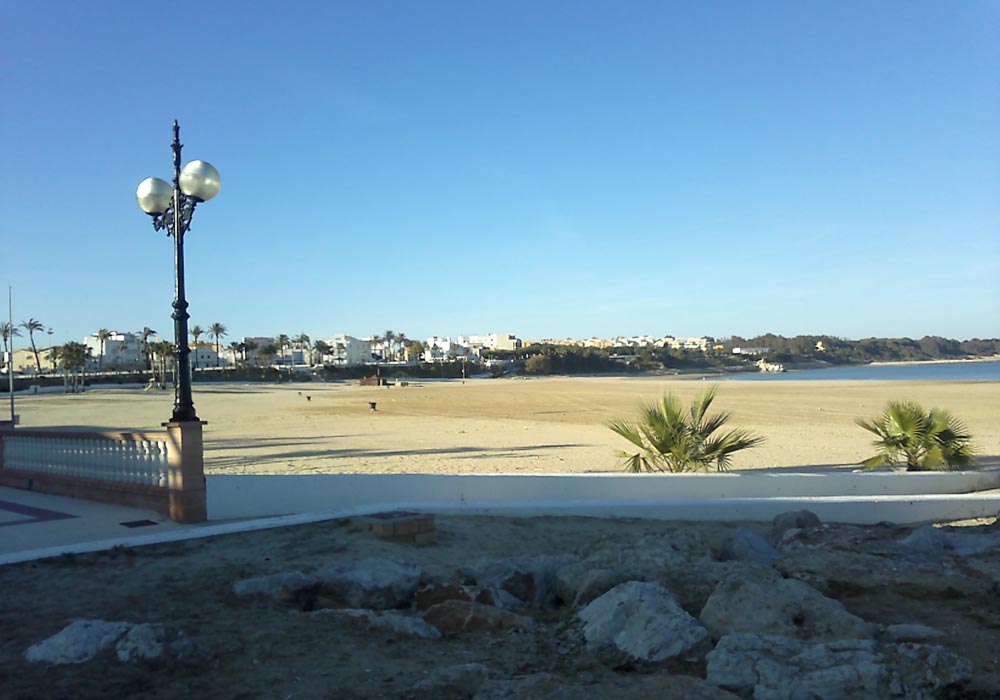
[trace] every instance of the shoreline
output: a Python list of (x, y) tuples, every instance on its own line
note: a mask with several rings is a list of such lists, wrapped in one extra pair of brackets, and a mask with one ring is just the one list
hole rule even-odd
[(972, 358), (928, 360), (885, 361), (875, 361), (871, 362), (866, 365), (842, 365), (845, 366), (907, 366), (931, 364), (960, 364), (971, 363), (994, 362), (1000, 362), (1000, 355), (992, 356), (980, 356)]

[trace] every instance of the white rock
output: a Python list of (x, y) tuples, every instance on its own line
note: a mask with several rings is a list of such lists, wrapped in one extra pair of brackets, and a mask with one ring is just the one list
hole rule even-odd
[(24, 655), (28, 662), (55, 664), (79, 664), (90, 660), (115, 643), (129, 630), (130, 623), (121, 621), (111, 622), (100, 620), (76, 620), (56, 634), (30, 647)]
[(195, 646), (190, 637), (180, 630), (170, 625), (155, 623), (151, 624), (139, 624), (132, 626), (116, 644), (116, 654), (119, 661), (127, 662), (173, 660), (191, 660), (195, 654)]
[(577, 615), (584, 623), (584, 635), (590, 648), (610, 646), (633, 658), (646, 661), (659, 661), (689, 653), (708, 639), (708, 632), (680, 606), (668, 590), (657, 584), (631, 581), (619, 585), (593, 601)]
[(338, 563), (329, 565), (317, 571), (316, 576), (320, 584), (319, 604), (336, 607), (379, 609), (390, 609), (405, 606), (410, 602), (420, 583), (421, 571), (417, 565), (388, 559), (370, 558), (354, 563)]
[(702, 624), (717, 638), (727, 634), (748, 633), (794, 637), (805, 639), (861, 639), (874, 637), (875, 626), (846, 611), (840, 602), (825, 596), (801, 581), (783, 578), (775, 570), (755, 565), (745, 565), (734, 570), (721, 581), (704, 606), (699, 617)]
[(752, 696), (756, 700), (935, 700), (946, 687), (963, 683), (971, 677), (972, 665), (968, 660), (950, 653), (940, 647), (914, 644), (896, 644), (880, 645), (871, 640), (845, 640), (829, 642), (808, 642), (788, 637), (750, 634), (736, 634), (723, 637), (707, 658), (707, 680), (715, 686)]

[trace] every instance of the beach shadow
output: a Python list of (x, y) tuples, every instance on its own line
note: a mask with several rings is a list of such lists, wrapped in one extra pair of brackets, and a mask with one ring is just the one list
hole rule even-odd
[[(401, 457), (423, 455), (459, 456), (470, 455), (477, 459), (506, 456), (513, 458), (521, 458), (517, 453), (544, 450), (554, 450), (586, 446), (581, 444), (553, 444), (504, 447), (485, 447), (469, 446), (449, 448), (434, 448), (403, 450), (339, 449), (300, 450), (259, 455), (241, 455), (237, 457), (228, 457), (206, 458), (206, 467), (211, 468), (220, 468), (245, 464), (250, 462), (265, 463), (295, 459), (335, 459)], [(296, 444), (292, 439), (288, 444)]]
[(244, 438), (214, 439), (210, 436), (206, 436), (204, 443), (205, 452), (243, 448), (248, 449), (257, 449), (309, 444), (315, 442), (355, 437), (354, 435), (322, 435), (320, 436), (302, 436), (282, 438), (278, 437)]

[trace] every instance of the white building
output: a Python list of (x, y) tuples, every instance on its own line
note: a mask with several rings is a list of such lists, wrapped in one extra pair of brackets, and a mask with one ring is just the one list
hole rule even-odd
[(667, 347), (674, 349), (695, 350), (705, 352), (710, 347), (711, 339), (707, 337), (689, 338), (676, 338), (669, 336), (665, 336), (662, 340), (661, 346)]
[(199, 369), (221, 367), (223, 364), (219, 357), (216, 353), (213, 344), (202, 342), (189, 345), (189, 363), (192, 368)]
[(483, 340), (483, 347), (493, 350), (511, 351), (522, 348), (522, 342), (517, 338), (515, 334), (504, 334), (490, 333), (485, 336)]
[(328, 363), (338, 366), (358, 366), (368, 364), (372, 359), (372, 345), (370, 340), (361, 339), (341, 333), (326, 341), (330, 349), (322, 360), (323, 364)]
[(243, 337), (241, 341), (244, 347), (244, 351), (246, 363), (251, 366), (259, 366), (261, 363), (261, 351), (270, 346), (275, 346), (275, 339), (272, 337), (261, 337)]
[(84, 339), (83, 344), (91, 350), (90, 368), (113, 369), (111, 370), (142, 368), (145, 364), (141, 338), (132, 333), (112, 331), (108, 337), (104, 339), (102, 349), (102, 342), (97, 333), (89, 335)]

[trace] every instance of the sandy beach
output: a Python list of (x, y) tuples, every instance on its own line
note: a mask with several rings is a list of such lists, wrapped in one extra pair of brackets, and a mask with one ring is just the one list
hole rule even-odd
[[(634, 415), (639, 405), (672, 390), (686, 400), (705, 390), (707, 382), (688, 379), (601, 377), (479, 380), (411, 383), (407, 386), (362, 387), (354, 383), (312, 383), (273, 385), (195, 385), (194, 399), (199, 416), (206, 421), (206, 471), (217, 474), (357, 473), (585, 473), (618, 471), (615, 451), (628, 445), (605, 426), (609, 418)], [(767, 438), (763, 446), (735, 455), (735, 469), (817, 467), (855, 464), (870, 454), (869, 435), (854, 424), (854, 418), (877, 416), (889, 399), (911, 399), (930, 407), (946, 408), (967, 424), (985, 466), (995, 466), (1000, 458), (1000, 385), (990, 382), (809, 381), (747, 382), (720, 382), (713, 409), (732, 412), (731, 424), (755, 431)], [(16, 397), (22, 428), (157, 429), (171, 414), (173, 392), (144, 392), (138, 389), (95, 389), (81, 395), (50, 394)]]

